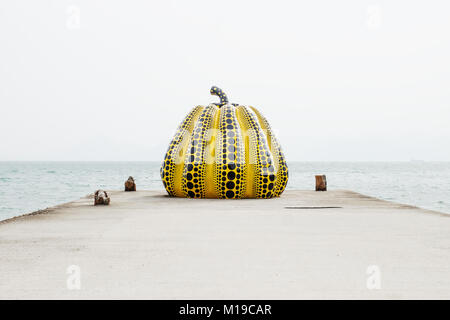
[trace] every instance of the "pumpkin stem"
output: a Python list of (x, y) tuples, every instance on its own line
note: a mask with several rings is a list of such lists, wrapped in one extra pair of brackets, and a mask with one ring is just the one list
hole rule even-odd
[(215, 86), (212, 86), (210, 90), (211, 95), (215, 95), (219, 97), (220, 99), (220, 104), (218, 104), (216, 105), (222, 106), (228, 103), (228, 99), (225, 93), (219, 88)]

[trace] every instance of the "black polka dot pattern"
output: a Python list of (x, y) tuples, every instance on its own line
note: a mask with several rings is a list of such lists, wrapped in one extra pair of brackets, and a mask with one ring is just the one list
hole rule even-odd
[(189, 145), (187, 149), (186, 158), (184, 164), (184, 169), (182, 183), (182, 190), (186, 197), (197, 198), (204, 198), (206, 194), (205, 184), (206, 170), (206, 148), (208, 144), (208, 138), (207, 140), (208, 131), (211, 127), (213, 117), (218, 109), (216, 105), (207, 106), (200, 115), (194, 127), (191, 137)]
[(249, 140), (249, 161), (248, 165), (253, 167), (255, 174), (253, 183), (254, 187), (254, 191), (256, 194), (255, 198), (272, 198), (274, 195), (274, 188), (276, 181), (276, 176), (273, 158), (267, 143), (267, 140), (255, 114), (250, 108), (243, 106), (238, 106), (238, 112), (244, 120), (245, 126), (245, 130)]
[(236, 108), (231, 105), (225, 105), (220, 108), (221, 113), (220, 115), (219, 130), (217, 138), (216, 151), (215, 182), (216, 191), (219, 198), (236, 199), (242, 198), (245, 191), (245, 181), (246, 177), (245, 160), (245, 146), (243, 142), (241, 131), (236, 116)]
[(185, 137), (192, 129), (194, 122), (194, 120), (204, 107), (197, 106), (187, 115), (178, 128), (174, 137), (169, 145), (168, 149), (165, 156), (162, 166), (160, 170), (160, 174), (165, 188), (169, 195), (175, 196), (175, 174), (176, 164), (183, 161), (179, 158), (180, 150), (182, 142)]
[(210, 94), (217, 95), (220, 99), (220, 103), (211, 104), (206, 107), (197, 106), (188, 114), (179, 127), (167, 150), (160, 172), (163, 183), (169, 195), (196, 198), (220, 198), (229, 199), (252, 198), (270, 198), (279, 196), (285, 189), (288, 179), (288, 170), (283, 152), (267, 121), (256, 108), (233, 104), (229, 104), (226, 96), (221, 89), (212, 86)]
[(250, 107), (257, 116), (263, 130), (266, 130), (266, 134), (268, 138), (271, 142), (271, 153), (276, 156), (273, 156), (276, 175), (276, 183), (273, 189), (274, 196), (278, 197), (285, 190), (288, 180), (288, 170), (284, 155), (282, 151), (281, 146), (273, 133), (269, 123), (263, 115), (255, 108), (250, 106)]

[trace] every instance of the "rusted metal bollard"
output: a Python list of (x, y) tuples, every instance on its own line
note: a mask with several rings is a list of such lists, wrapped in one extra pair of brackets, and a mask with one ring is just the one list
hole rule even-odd
[(125, 191), (136, 191), (136, 185), (134, 180), (132, 176), (131, 175), (125, 183)]
[(94, 201), (94, 205), (109, 205), (110, 201), (110, 199), (106, 191), (104, 191), (99, 189), (95, 192)]
[(316, 175), (315, 178), (316, 182), (316, 186), (315, 190), (318, 191), (327, 191), (327, 185), (326, 176), (324, 175)]

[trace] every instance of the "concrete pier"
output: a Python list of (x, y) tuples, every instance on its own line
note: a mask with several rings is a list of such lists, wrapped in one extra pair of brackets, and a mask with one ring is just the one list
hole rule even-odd
[(450, 216), (409, 206), (383, 201), (352, 192), (342, 190), (325, 192), (303, 191), (286, 191), (280, 198), (268, 200), (201, 200), (170, 198), (158, 191), (110, 192), (111, 202), (109, 206), (94, 206), (92, 196), (29, 215), (11, 219), (0, 224), (0, 299), (83, 299), (104, 298), (149, 299), (361, 299), (450, 298)]

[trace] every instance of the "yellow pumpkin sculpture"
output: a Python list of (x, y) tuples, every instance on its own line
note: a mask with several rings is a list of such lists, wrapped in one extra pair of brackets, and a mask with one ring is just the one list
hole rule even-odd
[(163, 183), (169, 195), (181, 197), (202, 198), (224, 198), (229, 199), (252, 198), (270, 198), (279, 196), (285, 189), (288, 178), (288, 170), (282, 150), (267, 121), (254, 107), (248, 107), (236, 104), (229, 104), (227, 97), (222, 90), (216, 87), (212, 87), (210, 93), (220, 98), (220, 103), (214, 103), (207, 106), (196, 106), (183, 120), (170, 144), (160, 171)]

